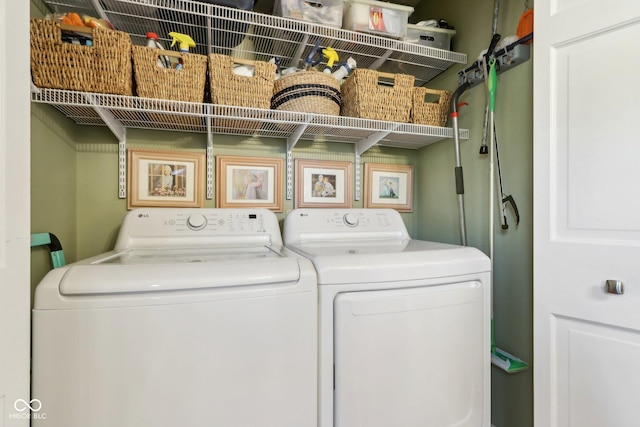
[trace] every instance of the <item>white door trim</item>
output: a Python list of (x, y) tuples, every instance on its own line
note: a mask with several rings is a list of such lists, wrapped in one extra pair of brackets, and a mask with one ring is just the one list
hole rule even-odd
[(30, 336), (30, 286), (29, 273), (30, 251), (30, 110), (29, 11), (30, 3), (23, 1), (2, 1), (0, 5), (0, 247), (0, 427), (25, 427), (29, 425), (29, 411), (14, 403), (20, 399), (29, 402)]

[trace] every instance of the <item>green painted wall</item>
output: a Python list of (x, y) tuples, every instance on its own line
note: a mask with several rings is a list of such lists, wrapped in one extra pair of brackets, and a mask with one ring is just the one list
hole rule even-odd
[[(106, 128), (98, 127), (76, 126), (77, 168), (77, 217), (76, 221), (77, 233), (77, 260), (102, 253), (113, 248), (121, 222), (127, 212), (125, 199), (118, 199), (118, 170), (117, 141)], [(127, 147), (170, 151), (172, 150), (205, 152), (206, 142), (206, 135), (172, 132), (129, 129), (127, 133)], [(285, 140), (249, 138), (215, 135), (214, 140), (214, 155), (230, 155), (285, 158), (286, 146)], [(302, 141), (295, 148), (293, 157), (328, 160), (353, 161), (353, 144), (317, 143)], [(415, 151), (376, 147), (368, 152), (360, 159), (364, 162), (370, 162), (400, 164), (415, 164)], [(293, 207), (293, 200), (286, 200), (283, 213), (277, 215), (281, 220)], [(411, 214), (403, 214), (408, 228), (416, 233)], [(215, 207), (215, 200), (205, 200), (205, 207)], [(354, 202), (354, 207), (361, 207), (363, 202)]]
[[(532, 363), (532, 136), (532, 59), (498, 76), (496, 108), (496, 131), (505, 193), (514, 196), (522, 219), (517, 227), (512, 211), (506, 212), (509, 228), (506, 232), (501, 230), (497, 214), (494, 248), (494, 306), (495, 338), (498, 346)], [(422, 239), (460, 243), (453, 167), (455, 163), (454, 146), (451, 139), (420, 149), (417, 173), (421, 185), (418, 210), (418, 236)], [(489, 255), (489, 156), (479, 154), (483, 131), (486, 91), (483, 83), (465, 92), (459, 100), (470, 104), (460, 109), (459, 126), (470, 131), (470, 139), (461, 141), (465, 186), (465, 204), (468, 244), (479, 248)], [(489, 0), (422, 1), (410, 20), (416, 22), (423, 19), (442, 18), (457, 28), (453, 47), (455, 51), (467, 53), (469, 65), (490, 42), (494, 1)], [(533, 412), (532, 369), (516, 374), (508, 374), (493, 366), (492, 371), (492, 419), (495, 427), (528, 427), (533, 425)], [(515, 34), (518, 21), (525, 8), (523, 0), (501, 0), (498, 33), (504, 36)], [(467, 66), (454, 66), (428, 85), (433, 88), (454, 90), (457, 86), (457, 73)]]
[[(76, 171), (75, 126), (51, 106), (32, 104), (31, 115), (31, 227), (32, 233), (52, 233), (58, 237), (62, 243), (66, 259), (76, 259), (77, 249), (75, 243), (77, 237), (76, 220)], [(40, 280), (51, 268), (51, 261), (48, 249), (44, 247), (32, 248), (31, 275), (32, 290)]]

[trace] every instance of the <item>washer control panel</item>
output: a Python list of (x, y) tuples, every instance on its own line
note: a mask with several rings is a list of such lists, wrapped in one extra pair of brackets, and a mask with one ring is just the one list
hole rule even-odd
[(160, 208), (131, 210), (124, 221), (115, 247), (121, 249), (143, 246), (147, 246), (151, 242), (158, 245), (187, 245), (198, 244), (203, 245), (211, 242), (240, 243), (244, 244), (255, 238), (260, 241), (267, 240), (273, 243), (281, 242), (280, 228), (276, 214), (266, 209), (170, 209)]

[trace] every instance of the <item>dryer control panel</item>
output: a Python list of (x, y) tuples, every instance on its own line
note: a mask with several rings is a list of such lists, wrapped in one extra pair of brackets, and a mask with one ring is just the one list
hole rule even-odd
[(290, 212), (285, 219), (283, 235), (285, 243), (290, 244), (305, 242), (347, 239), (351, 240), (368, 239), (410, 239), (403, 220), (398, 212), (392, 209), (297, 209)]
[(156, 246), (183, 246), (215, 244), (234, 244), (243, 245), (252, 243), (259, 244), (271, 244), (282, 245), (279, 223), (275, 214), (268, 209), (202, 209), (144, 208), (130, 211), (124, 221), (114, 249), (119, 250), (132, 248)]

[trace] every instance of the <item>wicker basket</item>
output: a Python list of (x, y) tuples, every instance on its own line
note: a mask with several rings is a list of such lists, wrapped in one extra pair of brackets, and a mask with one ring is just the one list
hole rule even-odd
[[(203, 55), (184, 53), (180, 53), (173, 51), (164, 51), (143, 46), (132, 46), (134, 76), (137, 95), (141, 97), (200, 103), (204, 102), (207, 65), (207, 57)], [(181, 69), (166, 68), (158, 66), (158, 57), (165, 54), (169, 56), (179, 57), (183, 65)]]
[[(237, 58), (221, 54), (209, 54), (209, 75), (211, 98), (213, 104), (230, 106), (247, 107), (268, 110), (273, 90), (276, 68), (275, 64), (262, 61), (255, 61)], [(266, 117), (267, 112), (253, 111), (251, 115), (251, 120), (243, 121), (224, 119), (214, 119), (214, 126), (229, 129), (233, 129), (235, 133), (250, 133), (261, 127), (262, 119)], [(237, 75), (233, 71), (235, 64), (253, 65), (254, 73), (253, 77)]]
[[(413, 103), (411, 115), (412, 123), (423, 125), (437, 126), (441, 127), (445, 125), (447, 120), (452, 93), (450, 91), (429, 89), (424, 87), (417, 87), (413, 89)], [(426, 100), (427, 94), (439, 96), (438, 100), (431, 102)]]
[[(276, 69), (275, 64), (261, 61), (251, 61), (220, 54), (209, 54), (209, 72), (211, 95), (211, 100), (213, 104), (269, 109)], [(253, 65), (254, 69), (254, 77), (236, 75), (233, 70), (236, 63)]]
[[(356, 69), (347, 79), (342, 86), (343, 101), (342, 106), (342, 115), (367, 119), (381, 120), (406, 123), (410, 122), (410, 116), (412, 101), (412, 93), (415, 77), (410, 75), (383, 73), (367, 69)], [(381, 77), (390, 82), (393, 81), (393, 86), (379, 83)]]
[(273, 96), (271, 100), (271, 108), (279, 110), (332, 115), (339, 115), (342, 101), (340, 83), (332, 76), (328, 74), (316, 71), (301, 71), (283, 77), (275, 81)]
[[(186, 102), (203, 103), (205, 96), (207, 57), (203, 55), (160, 50), (143, 46), (134, 46), (132, 48), (135, 89), (137, 95), (141, 97)], [(179, 105), (164, 105), (163, 110), (169, 110), (169, 113), (148, 112), (150, 120), (162, 124), (168, 128), (179, 127), (192, 127), (196, 129), (203, 126), (201, 118), (190, 114), (182, 114)], [(158, 59), (161, 55), (180, 58), (182, 63), (182, 69), (167, 68), (158, 66)]]
[(100, 28), (90, 29), (79, 28), (93, 36), (93, 46), (83, 46), (62, 42), (62, 28), (70, 28), (55, 21), (35, 19), (31, 19), (30, 29), (31, 35), (31, 67), (33, 82), (37, 87), (125, 95), (132, 95), (131, 39), (127, 33)]

